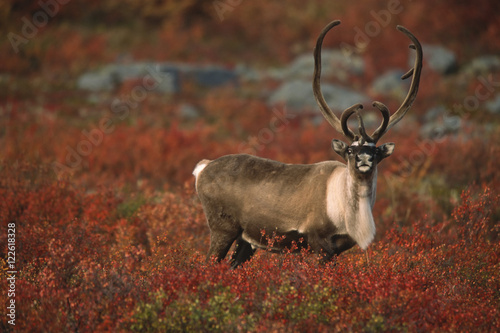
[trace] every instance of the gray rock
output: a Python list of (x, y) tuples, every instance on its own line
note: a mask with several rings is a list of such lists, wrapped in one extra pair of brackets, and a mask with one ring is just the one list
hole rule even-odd
[[(311, 81), (307, 80), (297, 80), (299, 79), (283, 83), (276, 91), (272, 93), (269, 99), (269, 103), (272, 105), (280, 103), (284, 103), (286, 107), (293, 111), (314, 110), (318, 109), (316, 101), (313, 94)], [(325, 99), (332, 109), (343, 110), (357, 103), (365, 103), (369, 101), (369, 98), (365, 95), (345, 88), (338, 85), (323, 83), (321, 87)]]
[(230, 83), (235, 85), (238, 79), (237, 75), (234, 71), (218, 66), (213, 65), (205, 66), (199, 66), (170, 63), (157, 63), (137, 62), (139, 63), (119, 64), (110, 64), (97, 71), (83, 74), (77, 81), (77, 88), (92, 91), (102, 91), (111, 90), (127, 80), (136, 79), (142, 79), (143, 84), (146, 89), (163, 93), (178, 93), (181, 89), (181, 80), (190, 81), (198, 85), (205, 87), (216, 87)]
[(193, 67), (189, 74), (194, 80), (198, 85), (206, 87), (216, 87), (228, 84), (237, 84), (238, 80), (237, 76), (234, 71), (230, 70), (217, 66), (210, 65), (205, 67)]
[(424, 117), (424, 119), (426, 123), (435, 121), (440, 117), (444, 115), (448, 111), (445, 106), (439, 105), (441, 106), (437, 106), (433, 107), (427, 111)]
[(463, 73), (467, 75), (472, 75), (487, 74), (496, 71), (500, 70), (500, 56), (492, 55), (485, 55), (487, 56), (482, 56), (475, 58), (463, 69)]
[(489, 101), (485, 104), (485, 107), (487, 111), (493, 114), (500, 114), (500, 94), (499, 94), (495, 96), (495, 98)]
[(112, 75), (108, 71), (102, 70), (99, 72), (85, 73), (79, 77), (76, 84), (78, 89), (87, 90), (96, 92), (97, 91), (109, 91), (115, 88), (116, 84), (114, 80)]
[[(454, 52), (442, 46), (438, 45), (423, 45), (423, 58), (426, 63), (428, 67), (437, 72), (444, 75), (451, 74), (457, 70), (457, 63), (456, 56)], [(410, 50), (411, 54), (410, 59), (410, 66), (413, 66), (414, 62), (415, 52), (414, 50)]]
[(143, 63), (132, 63), (128, 64), (112, 64), (107, 66), (109, 71), (111, 72), (117, 82), (123, 82), (127, 80), (139, 78), (144, 77), (147, 73), (147, 68), (151, 64)]
[(189, 119), (194, 119), (199, 117), (200, 113), (198, 109), (194, 106), (190, 104), (184, 103), (179, 106), (179, 113), (181, 117)]
[(245, 81), (259, 81), (263, 78), (260, 72), (245, 64), (241, 63), (236, 65), (234, 71), (238, 78)]
[(273, 92), (269, 98), (269, 102), (271, 105), (280, 103), (284, 103), (288, 109), (291, 109), (296, 111), (306, 109), (311, 109), (314, 107), (315, 103), (310, 82), (303, 80), (295, 80), (284, 83), (277, 90)]
[(181, 91), (181, 68), (178, 66), (170, 64), (157, 64), (149, 66), (149, 74), (158, 82), (158, 86), (153, 90), (160, 93), (172, 94), (177, 93)]
[(379, 77), (373, 82), (372, 89), (373, 93), (380, 95), (392, 96), (396, 98), (404, 98), (408, 92), (409, 84), (409, 80), (401, 80), (401, 76), (405, 74), (404, 70), (396, 69), (388, 71)]
[[(357, 55), (352, 55), (348, 57), (339, 50), (334, 50), (324, 49), (322, 52), (322, 77), (333, 78), (343, 81), (347, 80), (352, 75), (363, 75), (365, 68), (364, 59)], [(314, 59), (312, 54), (308, 53), (299, 56), (287, 67), (279, 69), (270, 69), (267, 74), (272, 78), (280, 80), (301, 79), (312, 79), (314, 68)]]
[(440, 117), (422, 126), (420, 130), (420, 135), (425, 138), (433, 139), (437, 139), (441, 138), (446, 135), (458, 133), (461, 128), (463, 123), (461, 118), (459, 116), (451, 115), (447, 112)]
[(142, 85), (148, 90), (166, 93), (174, 93), (180, 91), (180, 83), (179, 72), (175, 67), (149, 63), (133, 63), (131, 64), (111, 64), (104, 67), (97, 71), (83, 74), (77, 81), (77, 88), (85, 90), (96, 91), (108, 91), (115, 88), (127, 80), (136, 79), (142, 79)]

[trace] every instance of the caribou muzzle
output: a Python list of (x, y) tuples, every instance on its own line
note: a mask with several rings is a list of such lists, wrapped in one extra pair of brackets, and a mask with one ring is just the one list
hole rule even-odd
[(366, 173), (371, 171), (374, 165), (373, 160), (374, 162), (374, 156), (371, 154), (365, 153), (361, 153), (356, 156), (356, 168), (362, 173)]

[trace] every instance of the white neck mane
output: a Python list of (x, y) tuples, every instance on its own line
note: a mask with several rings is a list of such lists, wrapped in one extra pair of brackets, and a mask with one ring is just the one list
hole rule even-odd
[(370, 183), (358, 183), (351, 178), (347, 168), (343, 168), (333, 173), (328, 182), (327, 187), (327, 212), (328, 216), (338, 229), (339, 234), (349, 234), (364, 251), (374, 239), (376, 230), (372, 212), (373, 204), (375, 200), (376, 184), (377, 177), (376, 170)]

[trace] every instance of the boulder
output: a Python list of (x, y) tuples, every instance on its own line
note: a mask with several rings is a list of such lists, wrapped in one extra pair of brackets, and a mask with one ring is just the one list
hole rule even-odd
[(486, 56), (481, 56), (473, 59), (468, 65), (464, 67), (463, 72), (467, 75), (473, 75), (488, 74), (500, 70), (500, 56), (492, 55), (484, 55)]
[(260, 72), (253, 68), (245, 64), (241, 63), (240, 63), (235, 66), (235, 67), (234, 71), (240, 80), (254, 82), (259, 81), (262, 79), (262, 75)]
[(154, 91), (161, 93), (172, 94), (177, 93), (181, 91), (181, 72), (180, 67), (169, 64), (157, 64), (149, 67), (149, 74), (156, 79), (158, 84), (155, 88)]
[(397, 98), (404, 98), (408, 92), (410, 80), (401, 80), (401, 76), (406, 73), (402, 70), (398, 69), (395, 69), (388, 71), (377, 78), (376, 78), (372, 85), (372, 92), (377, 95), (382, 95), (391, 96)]
[(440, 106), (436, 106), (431, 108), (425, 113), (424, 120), (426, 123), (435, 121), (444, 115), (448, 112), (447, 108), (441, 105)]
[(106, 67), (96, 72), (91, 72), (82, 74), (78, 79), (76, 84), (78, 89), (87, 90), (96, 92), (99, 91), (109, 91), (115, 88), (117, 82), (114, 81), (112, 72)]
[[(316, 101), (313, 94), (311, 81), (307, 80), (302, 80), (296, 79), (282, 84), (277, 90), (272, 93), (269, 99), (269, 103), (272, 105), (282, 103), (289, 109), (296, 112), (306, 110), (316, 110), (318, 109)], [(322, 92), (326, 101), (332, 109), (343, 110), (357, 103), (365, 103), (370, 100), (367, 96), (360, 93), (335, 84), (323, 83), (321, 86)]]
[(438, 107), (431, 108), (426, 114), (425, 118), (426, 122), (420, 129), (420, 133), (421, 137), (432, 139), (436, 140), (446, 135), (452, 134), (456, 134), (461, 129), (463, 124), (462, 120), (459, 116), (455, 115), (451, 115), (447, 109), (443, 106), (436, 106)]
[[(357, 55), (347, 56), (339, 50), (324, 49), (322, 52), (322, 77), (329, 78), (335, 78), (341, 81), (345, 81), (352, 75), (363, 75), (365, 68), (364, 59)], [(307, 79), (311, 80), (313, 76), (314, 66), (314, 59), (312, 54), (309, 53), (298, 56), (289, 66), (278, 69), (272, 69), (267, 72), (269, 77), (279, 80), (302, 79)]]
[(193, 66), (181, 72), (184, 78), (191, 80), (196, 84), (205, 87), (216, 87), (228, 84), (237, 84), (238, 80), (236, 73), (232, 70), (226, 69), (222, 67), (213, 65), (206, 66)]
[(185, 80), (204, 87), (216, 87), (230, 83), (237, 84), (238, 79), (237, 75), (234, 71), (215, 65), (200, 66), (171, 63), (159, 63), (137, 62), (139, 63), (117, 64), (112, 64), (105, 66), (97, 71), (83, 74), (77, 81), (77, 87), (80, 89), (94, 91), (108, 91), (114, 89), (125, 81), (133, 79), (144, 79), (147, 86), (154, 87), (152, 90), (163, 93), (177, 93), (181, 91), (181, 81)]
[(200, 111), (194, 106), (190, 104), (186, 103), (182, 103), (178, 108), (179, 115), (183, 118), (188, 119), (195, 119), (199, 117), (200, 115)]
[[(454, 73), (458, 67), (455, 53), (452, 51), (442, 46), (438, 45), (423, 45), (423, 58), (428, 67), (437, 72), (443, 75), (446, 75)], [(415, 52), (414, 50), (410, 50), (410, 66), (413, 66), (414, 62)]]
[(487, 102), (486, 101), (485, 107), (487, 111), (493, 114), (500, 114), (500, 94), (498, 94), (491, 100)]

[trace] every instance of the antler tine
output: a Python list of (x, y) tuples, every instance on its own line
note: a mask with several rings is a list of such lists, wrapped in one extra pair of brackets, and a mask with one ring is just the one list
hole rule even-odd
[(376, 129), (372, 135), (372, 139), (374, 143), (377, 143), (380, 138), (386, 130), (389, 122), (390, 116), (390, 114), (388, 108), (382, 103), (377, 101), (373, 101), (373, 106), (377, 108), (382, 114), (383, 117), (382, 124)]
[[(314, 95), (323, 116), (336, 131), (344, 135), (351, 140), (354, 140), (355, 136), (356, 136), (346, 125), (344, 126), (339, 119), (328, 106), (321, 91), (320, 83), (321, 71), (321, 49), (324, 37), (332, 28), (340, 24), (340, 20), (335, 20), (331, 22), (323, 29), (318, 37), (314, 51), (314, 61), (315, 65), (314, 69), (313, 90)], [(348, 110), (357, 109), (358, 105), (355, 105), (345, 110), (343, 114)]]
[(363, 145), (365, 140), (366, 141), (369, 142), (373, 142), (373, 138), (368, 135), (367, 134), (365, 129), (363, 120), (359, 111), (359, 109), (355, 111), (358, 119), (359, 127), (358, 129), (361, 137), (361, 141), (360, 144)]
[[(387, 125), (382, 129), (380, 128), (375, 131), (374, 136), (377, 135), (377, 140), (387, 132), (388, 130), (402, 119), (410, 108), (416, 97), (418, 90), (422, 66), (422, 62), (423, 54), (421, 45), (417, 38), (408, 30), (402, 26), (398, 25), (397, 30), (403, 33), (414, 43), (408, 47), (416, 51), (416, 55), (414, 65), (408, 72), (401, 77), (402, 80), (406, 79), (413, 75), (408, 94), (402, 104), (394, 114), (390, 117)], [(385, 121), (385, 116), (384, 111), (387, 108), (380, 103), (375, 106), (381, 111), (384, 116), (384, 123)]]
[(356, 141), (357, 139), (357, 135), (352, 131), (348, 128), (347, 122), (350, 116), (355, 113), (358, 113), (358, 110), (362, 109), (364, 107), (360, 104), (356, 104), (344, 110), (341, 116), (340, 122), (341, 124), (342, 133), (348, 138), (352, 141)]

